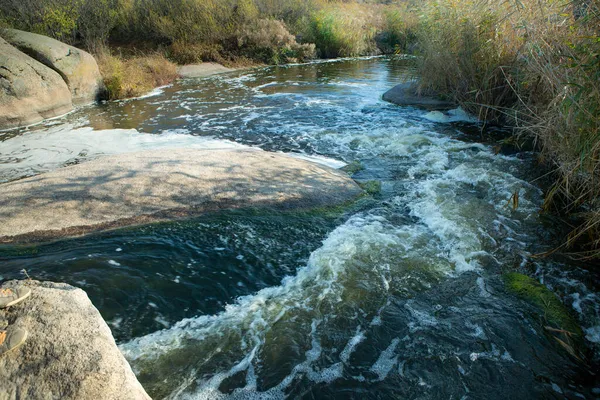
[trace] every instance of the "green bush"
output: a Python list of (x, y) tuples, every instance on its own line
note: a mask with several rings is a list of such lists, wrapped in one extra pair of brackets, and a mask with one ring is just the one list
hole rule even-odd
[(377, 45), (382, 52), (386, 54), (397, 53), (407, 53), (411, 51), (411, 47), (415, 44), (417, 38), (416, 33), (418, 22), (416, 11), (405, 7), (391, 7), (384, 10), (384, 28), (377, 34)]
[(305, 61), (315, 57), (315, 46), (312, 44), (298, 44), (294, 36), (290, 34), (283, 22), (279, 21), (264, 19), (260, 19), (243, 27), (238, 35), (238, 45), (240, 52), (250, 58), (271, 64), (279, 64), (289, 62)]
[(375, 42), (376, 29), (375, 25), (370, 23), (370, 15), (360, 12), (361, 7), (343, 7), (337, 5), (333, 7), (328, 7), (312, 14), (310, 21), (309, 30), (306, 39), (316, 45), (319, 56), (324, 58), (345, 57), (374, 54), (378, 51)]
[(107, 88), (108, 95), (109, 99), (119, 99), (139, 96), (149, 91), (158, 86), (162, 86), (171, 82), (177, 78), (177, 71), (176, 66), (160, 54), (154, 54), (143, 56), (125, 58), (105, 53), (97, 56), (100, 70), (104, 78), (104, 82)]

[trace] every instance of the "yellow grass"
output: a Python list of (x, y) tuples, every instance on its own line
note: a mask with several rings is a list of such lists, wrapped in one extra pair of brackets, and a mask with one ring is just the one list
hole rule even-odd
[(176, 65), (169, 61), (163, 56), (157, 53), (151, 55), (123, 58), (106, 53), (102, 53), (97, 58), (100, 70), (103, 76), (108, 92), (109, 99), (120, 99), (130, 97), (136, 97), (144, 94), (156, 87), (165, 85), (170, 83), (178, 77)]

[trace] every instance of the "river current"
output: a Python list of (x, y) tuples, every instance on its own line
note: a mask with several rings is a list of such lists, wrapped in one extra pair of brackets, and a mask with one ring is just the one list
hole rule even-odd
[[(353, 178), (361, 183), (375, 181), (380, 190), (341, 210), (285, 212), (242, 210), (209, 214), (194, 219), (129, 228), (33, 246), (0, 246), (0, 279), (21, 278), (23, 268), (34, 279), (61, 281), (83, 288), (107, 321), (138, 378), (153, 398), (201, 399), (358, 398), (381, 399), (471, 399), (600, 398), (600, 385), (596, 377), (600, 344), (600, 283), (584, 264), (535, 256), (557, 246), (558, 229), (540, 211), (543, 198), (534, 153), (498, 151), (498, 134), (484, 133), (476, 120), (458, 110), (446, 115), (382, 102), (381, 94), (410, 76), (409, 61), (367, 58), (253, 69), (199, 79), (183, 80), (141, 98), (86, 107), (44, 124), (24, 129), (0, 132), (0, 182), (22, 178), (106, 154), (170, 147), (218, 148), (251, 146), (305, 158), (335, 167), (354, 165)], [(582, 327), (588, 359), (577, 361), (547, 332), (536, 308), (506, 290), (501, 275), (509, 270), (529, 274), (555, 292)], [(514, 208), (515, 192), (520, 200)]]

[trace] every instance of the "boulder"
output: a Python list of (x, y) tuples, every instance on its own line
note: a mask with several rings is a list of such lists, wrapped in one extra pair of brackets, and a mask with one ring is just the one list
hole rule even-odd
[(422, 107), (430, 110), (449, 109), (456, 106), (454, 103), (437, 98), (435, 95), (431, 96), (426, 96), (422, 95), (418, 92), (416, 82), (406, 82), (397, 85), (383, 94), (382, 98), (383, 100), (397, 105), (404, 106)]
[(67, 86), (59, 74), (13, 47), (0, 37), (0, 130), (39, 122), (46, 118), (62, 115), (72, 110), (71, 95)]
[(98, 400), (137, 399), (149, 399), (127, 362), (116, 345), (109, 328), (84, 291), (63, 283), (26, 281), (18, 283), (28, 285), (32, 291), (31, 296), (22, 302), (0, 312), (0, 320), (5, 320), (9, 325), (26, 329), (29, 337), (22, 346), (0, 357), (0, 399), (93, 399)]
[(77, 105), (86, 104), (96, 101), (104, 95), (105, 89), (102, 77), (95, 59), (92, 55), (82, 50), (43, 35), (11, 29), (7, 29), (4, 36), (7, 41), (17, 48), (60, 74), (70, 89), (73, 103)]
[(169, 148), (108, 156), (28, 178), (0, 185), (0, 242), (29, 242), (82, 234), (93, 231), (189, 216), (209, 211), (240, 207), (311, 208), (338, 204), (352, 199), (363, 192), (357, 184), (344, 173), (322, 165), (276, 153), (271, 153), (257, 149), (186, 149)]

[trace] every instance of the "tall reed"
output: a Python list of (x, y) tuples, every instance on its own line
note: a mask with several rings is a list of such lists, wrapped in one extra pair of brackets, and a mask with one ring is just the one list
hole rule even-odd
[(420, 54), (419, 65), (422, 89), (437, 92), (458, 102), (484, 120), (512, 124), (517, 135), (532, 137), (539, 146), (542, 161), (553, 169), (556, 179), (555, 183), (547, 192), (544, 209), (571, 217), (576, 226), (564, 244), (578, 250), (582, 256), (600, 257), (600, 130), (600, 17), (598, 1), (584, 0), (575, 2), (519, 0), (497, 2), (485, 0), (432, 0), (421, 7), (417, 43)]

